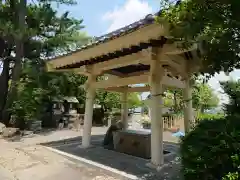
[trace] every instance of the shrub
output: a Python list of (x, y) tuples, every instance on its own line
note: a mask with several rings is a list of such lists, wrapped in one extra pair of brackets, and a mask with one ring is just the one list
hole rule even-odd
[(224, 118), (224, 114), (212, 114), (202, 113), (198, 113), (196, 117), (196, 121), (199, 122), (203, 120), (213, 120), (220, 119)]
[(240, 105), (240, 82), (239, 80), (237, 81), (233, 81), (221, 82), (221, 86), (226, 94), (228, 95), (229, 99), (229, 103), (224, 105), (224, 110), (227, 116), (229, 116), (240, 115), (239, 109)]
[(180, 151), (182, 162), (182, 169), (184, 176), (186, 180), (218, 180), (223, 179), (227, 180), (228, 176), (236, 176), (236, 174), (239, 170), (237, 166), (233, 162), (232, 157), (240, 154), (240, 118), (236, 117), (231, 117), (213, 120), (204, 120), (200, 121), (193, 131), (189, 133), (182, 139)]
[(232, 161), (232, 162), (234, 166), (237, 170), (236, 172), (232, 172), (228, 173), (225, 177), (222, 178), (222, 180), (239, 180), (240, 178), (240, 156), (237, 154), (235, 154), (235, 155), (231, 157)]

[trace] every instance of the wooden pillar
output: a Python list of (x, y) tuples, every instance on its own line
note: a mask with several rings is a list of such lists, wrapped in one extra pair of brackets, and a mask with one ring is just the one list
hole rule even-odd
[(183, 96), (185, 104), (184, 109), (184, 125), (185, 133), (188, 133), (189, 132), (191, 127), (191, 123), (195, 122), (194, 121), (194, 117), (192, 105), (192, 89), (191, 85), (190, 78), (189, 76), (188, 78), (186, 78), (185, 82), (186, 86), (183, 91)]
[(150, 84), (151, 100), (150, 104), (151, 112), (151, 164), (156, 167), (160, 166), (164, 163), (163, 148), (163, 123), (162, 112), (163, 98), (162, 100), (163, 89), (161, 81), (163, 74), (164, 70), (161, 66), (159, 59), (160, 54), (158, 48), (154, 48), (153, 50), (153, 54), (155, 54), (152, 58), (151, 68), (150, 71)]
[(94, 75), (90, 75), (88, 78), (86, 92), (87, 92), (86, 97), (85, 111), (84, 120), (83, 133), (82, 142), (82, 146), (83, 148), (87, 148), (90, 146), (91, 142), (91, 132), (92, 126), (93, 110), (95, 95), (95, 88), (92, 87), (92, 85), (96, 80), (96, 76)]
[(122, 92), (121, 101), (121, 120), (123, 124), (125, 130), (126, 128), (127, 130), (128, 124), (128, 101), (127, 103), (128, 94), (127, 90), (124, 90), (124, 92)]

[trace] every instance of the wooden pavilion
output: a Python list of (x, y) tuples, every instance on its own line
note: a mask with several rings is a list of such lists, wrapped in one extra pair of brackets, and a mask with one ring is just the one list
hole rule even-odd
[[(184, 118), (185, 132), (189, 131), (191, 121), (193, 121), (193, 116), (190, 75), (198, 70), (200, 59), (200, 51), (197, 44), (193, 44), (191, 48), (183, 48), (179, 45), (183, 44), (169, 35), (168, 25), (155, 23), (155, 16), (150, 14), (144, 18), (127, 26), (95, 39), (95, 40), (69, 53), (63, 54), (59, 56), (48, 57), (47, 65), (48, 71), (71, 71), (88, 77), (85, 87), (87, 93), (86, 100), (82, 146), (86, 148), (90, 146), (94, 98), (96, 89), (103, 89), (109, 91), (122, 92), (122, 120), (127, 128), (127, 116), (128, 110), (126, 101), (128, 92), (140, 92), (151, 91), (151, 163), (156, 166), (160, 166), (164, 163), (163, 150), (163, 135), (162, 108), (162, 97), (164, 89), (169, 87), (184, 88), (185, 109)], [(149, 84), (148, 86), (138, 87), (128, 86), (136, 84)], [(100, 81), (96, 81), (96, 76), (102, 76), (107, 77)]]

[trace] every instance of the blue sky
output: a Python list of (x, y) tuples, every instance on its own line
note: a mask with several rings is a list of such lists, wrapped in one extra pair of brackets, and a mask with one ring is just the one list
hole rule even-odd
[(66, 6), (60, 5), (57, 10), (61, 13), (69, 11), (71, 16), (80, 19), (84, 19), (83, 23), (86, 27), (85, 29), (89, 35), (94, 36), (99, 36), (108, 32), (135, 21), (149, 13), (157, 12), (159, 10), (160, 4), (159, 0), (116, 0), (112, 1), (108, 0), (97, 0), (93, 1), (87, 0), (77, 0), (79, 4), (72, 6)]

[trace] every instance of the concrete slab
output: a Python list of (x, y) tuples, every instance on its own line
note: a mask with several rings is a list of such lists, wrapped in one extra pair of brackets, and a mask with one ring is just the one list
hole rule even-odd
[(166, 143), (165, 142), (164, 149), (173, 152), (165, 156), (165, 165), (163, 166), (157, 171), (154, 169), (148, 167), (145, 165), (151, 161), (145, 159), (139, 158), (125, 154), (116, 152), (115, 151), (107, 150), (101, 147), (101, 141), (95, 141), (91, 143), (96, 147), (88, 149), (83, 149), (78, 147), (79, 145), (75, 143), (69, 144), (68, 143), (64, 144), (53, 144), (54, 151), (63, 155), (74, 161), (101, 168), (114, 174), (115, 177), (121, 177), (130, 179), (157, 180), (175, 180), (180, 179), (180, 163), (177, 159), (178, 146), (176, 144)]

